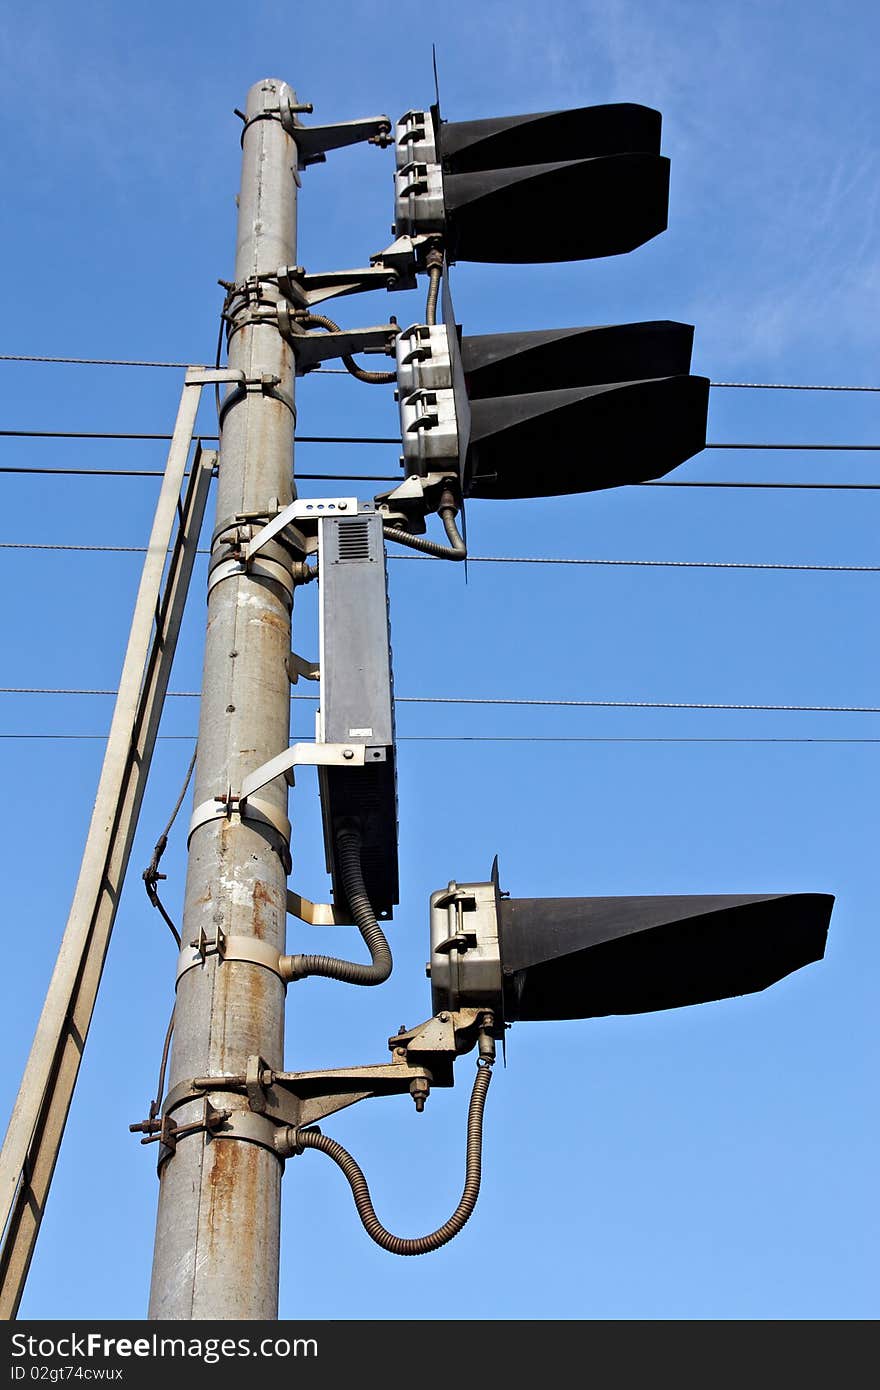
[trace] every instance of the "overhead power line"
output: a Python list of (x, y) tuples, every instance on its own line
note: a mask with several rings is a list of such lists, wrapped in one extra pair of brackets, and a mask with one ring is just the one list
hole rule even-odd
[(210, 370), (203, 364), (180, 362), (124, 359), (104, 359), (15, 354), (0, 354), (0, 360), (12, 362), (77, 365), (141, 367), (146, 368), (168, 368), (187, 369), (191, 367), (202, 370)]
[[(860, 706), (700, 702), (609, 700), (576, 700), (540, 698), (438, 696), (395, 696), (395, 703), (498, 707), (672, 709), (742, 711), (814, 712), (829, 713), (880, 713), (880, 706)], [(19, 695), (75, 696), (116, 696), (117, 690), (106, 688), (0, 687), (0, 694)], [(167, 698), (200, 698), (200, 692), (168, 690)], [(318, 702), (318, 694), (291, 694), (291, 700)]]
[[(158, 469), (149, 470), (43, 467), (0, 466), (0, 473), (7, 474), (64, 475), (86, 477), (90, 476), (103, 477), (153, 477), (160, 478), (164, 476), (164, 470)], [(401, 475), (380, 475), (307, 473), (297, 472), (297, 480), (344, 481), (364, 481), (397, 482), (401, 481)], [(188, 472), (183, 476), (189, 476)]]
[[(66, 439), (156, 442), (170, 441), (171, 437), (169, 433), (108, 431), (58, 431), (23, 429), (0, 429), (0, 437), (16, 438)], [(779, 451), (829, 451), (833, 452), (880, 451), (880, 444), (846, 443), (727, 442), (707, 442), (704, 449)], [(375, 436), (297, 435), (296, 442), (300, 444), (368, 445), (400, 446), (400, 436)], [(212, 434), (198, 434), (199, 439), (209, 442), (217, 442), (220, 436)]]
[[(600, 736), (538, 735), (403, 735), (397, 737), (397, 742), (582, 744), (630, 743), (635, 744), (805, 744), (863, 745), (880, 744), (880, 738), (803, 737), (695, 736)], [(106, 741), (107, 733), (60, 733), (0, 732), (0, 741)], [(158, 734), (158, 740), (195, 742), (196, 734)]]
[(824, 391), (861, 392), (880, 392), (880, 385), (859, 385), (771, 383), (716, 381), (711, 381), (711, 387), (719, 388), (756, 389), (779, 390)]
[[(738, 489), (880, 491), (880, 484), (867, 483), (809, 482), (714, 480), (656, 480), (628, 485), (639, 487), (705, 488)], [(86, 468), (0, 466), (0, 474), (135, 478), (163, 476), (163, 470), (102, 469)], [(297, 472), (298, 481), (342, 481), (401, 482), (401, 475), (381, 475), (310, 473)]]
[[(565, 557), (527, 557), (470, 555), (468, 563), (477, 564), (639, 567), (696, 568), (769, 571), (880, 573), (880, 565), (839, 565), (775, 562), (752, 562)], [(146, 554), (146, 547), (96, 544), (14, 542), (0, 541), (0, 550), (56, 552)], [(418, 563), (430, 563), (430, 557), (425, 556), (393, 553), (388, 558), (393, 561), (414, 561)], [(206, 547), (195, 552), (205, 557), (212, 553)]]
[[(0, 361), (46, 364), (186, 369), (190, 367), (207, 370), (202, 364), (184, 362), (123, 359), (104, 359), (24, 354), (0, 354)], [(862, 392), (879, 392), (880, 385), (770, 383), (719, 381), (712, 380), (709, 384), (714, 388)], [(320, 372), (348, 375), (346, 370), (321, 367)]]
[(797, 443), (741, 442), (706, 442), (705, 449), (780, 451), (831, 451), (840, 452), (863, 451), (880, 451), (880, 444)]

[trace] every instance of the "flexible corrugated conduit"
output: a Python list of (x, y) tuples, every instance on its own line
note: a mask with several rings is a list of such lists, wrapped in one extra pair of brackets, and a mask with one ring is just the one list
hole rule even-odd
[(438, 511), (450, 542), (448, 547), (424, 537), (414, 535), (400, 527), (389, 525), (384, 525), (383, 532), (385, 538), (436, 557), (453, 561), (462, 561), (467, 559), (467, 547), (456, 523), (457, 506), (450, 492), (444, 491)]
[(478, 1064), (468, 1112), (465, 1180), (462, 1195), (457, 1207), (448, 1220), (436, 1230), (422, 1237), (404, 1238), (390, 1233), (377, 1218), (364, 1174), (355, 1160), (340, 1143), (317, 1130), (306, 1128), (296, 1132), (297, 1147), (316, 1149), (326, 1154), (340, 1167), (351, 1188), (358, 1214), (367, 1233), (380, 1247), (393, 1254), (404, 1256), (427, 1254), (445, 1245), (460, 1232), (474, 1211), (480, 1190), (481, 1174), (482, 1127), (486, 1097), (491, 1079), (491, 1064), (482, 1057)]
[(430, 264), (429, 273), (429, 283), (426, 307), (426, 324), (431, 327), (436, 326), (437, 320), (437, 307), (443, 267), (441, 254), (439, 263)]
[[(397, 378), (396, 371), (390, 372), (383, 372), (371, 371), (359, 366), (351, 355), (343, 355), (341, 360), (347, 371), (358, 380), (371, 384), (388, 384), (396, 382)], [(312, 313), (303, 322), (305, 327), (322, 328), (330, 332), (336, 332), (340, 331), (338, 324), (326, 316)]]
[(355, 985), (370, 986), (380, 984), (389, 978), (393, 965), (390, 948), (373, 911), (364, 884), (360, 858), (361, 836), (357, 828), (349, 825), (339, 828), (336, 838), (339, 857), (340, 875), (353, 918), (370, 953), (370, 965), (338, 959), (330, 956), (298, 954), (280, 957), (279, 966), (283, 980), (293, 981), (312, 976), (319, 976)]

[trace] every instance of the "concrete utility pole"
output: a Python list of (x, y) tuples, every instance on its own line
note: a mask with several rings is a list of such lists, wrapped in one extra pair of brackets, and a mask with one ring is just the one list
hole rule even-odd
[[(228, 367), (244, 372), (244, 384), (231, 387), (224, 403), (215, 535), (213, 539), (194, 805), (217, 805), (250, 772), (289, 746), (290, 685), (285, 663), (290, 651), (293, 561), (282, 545), (270, 545), (247, 573), (228, 561), (237, 518), (253, 516), (256, 528), (293, 499), (294, 355), (271, 317), (260, 322), (259, 306), (273, 299), (272, 287), (254, 279), (296, 262), (297, 146), (279, 118), (280, 103), (296, 107), (296, 96), (284, 82), (270, 78), (252, 86), (247, 99), (235, 269), (235, 286), (253, 289), (232, 299)], [(241, 950), (237, 959), (220, 960), (217, 941), (250, 938), (254, 958), (263, 942), (276, 953), (284, 951), (289, 847), (285, 834), (287, 786), (279, 777), (260, 793), (268, 819), (215, 818), (195, 827), (190, 843), (182, 938), (184, 946), (202, 941), (204, 961), (179, 976), (169, 1082), (171, 1089), (197, 1077), (244, 1072), (248, 1057), (260, 1055), (271, 1068), (283, 1067), (284, 988), (278, 976)], [(282, 1162), (267, 1144), (246, 1136), (250, 1115), (246, 1096), (206, 1091), (208, 1104), (232, 1113), (225, 1135), (212, 1138), (203, 1127), (182, 1137), (162, 1165), (149, 1316), (155, 1319), (272, 1319), (277, 1317)], [(194, 1099), (173, 1112), (177, 1127), (204, 1124), (210, 1110)]]

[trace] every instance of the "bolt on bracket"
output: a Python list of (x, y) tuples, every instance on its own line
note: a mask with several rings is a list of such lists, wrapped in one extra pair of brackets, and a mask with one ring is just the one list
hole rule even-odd
[(294, 685), (298, 683), (299, 677), (312, 681), (320, 681), (320, 667), (318, 662), (312, 662), (291, 651), (286, 660), (286, 667), (290, 683)]
[(350, 926), (355, 925), (351, 917), (332, 904), (316, 903), (289, 889), (287, 895), (287, 913), (310, 925), (319, 926)]
[(308, 523), (312, 524), (308, 529), (316, 531), (318, 522), (322, 516), (341, 514), (355, 516), (361, 511), (374, 509), (370, 503), (360, 504), (355, 497), (343, 498), (320, 498), (298, 499), (285, 507), (271, 520), (265, 524), (251, 537), (243, 551), (244, 566), (254, 559), (267, 544), (295, 524), (298, 531), (304, 531)]
[(367, 267), (313, 273), (309, 275), (302, 266), (281, 266), (276, 273), (278, 286), (285, 298), (298, 308), (305, 309), (329, 299), (380, 289), (392, 290), (399, 288), (399, 272), (394, 266), (384, 264), (377, 258), (376, 262)]
[(392, 121), (385, 115), (317, 126), (303, 126), (296, 118), (297, 114), (307, 108), (291, 104), (289, 98), (283, 97), (279, 107), (279, 115), (282, 126), (293, 138), (296, 144), (301, 167), (325, 161), (327, 152), (362, 142), (371, 143), (383, 148), (392, 142)]
[[(364, 1099), (409, 1093), (420, 1112), (432, 1086), (449, 1087), (454, 1084), (453, 1069), (454, 1059), (477, 1046), (484, 1062), (494, 1060), (495, 1018), (491, 1010), (470, 1008), (443, 1012), (412, 1029), (403, 1029), (388, 1039), (392, 1062), (318, 1071), (285, 1072), (272, 1069), (260, 1055), (249, 1056), (243, 1073), (199, 1077), (177, 1084), (165, 1098), (161, 1116), (130, 1126), (131, 1131), (145, 1133), (144, 1143), (161, 1140), (159, 1164), (172, 1155), (180, 1136), (204, 1130), (212, 1140), (230, 1139), (261, 1144), (283, 1158), (297, 1152), (296, 1131)], [(237, 1093), (247, 1100), (248, 1110), (219, 1110), (212, 1105), (207, 1094)], [(204, 1101), (202, 1114), (196, 1121), (179, 1126), (173, 1119), (173, 1112), (194, 1101)]]

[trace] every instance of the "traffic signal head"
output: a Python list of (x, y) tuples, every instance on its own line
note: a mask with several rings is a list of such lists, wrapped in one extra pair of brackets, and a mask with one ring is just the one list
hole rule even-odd
[(705, 447), (709, 388), (708, 379), (689, 375), (693, 328), (671, 321), (460, 337), (445, 276), (442, 326), (415, 325), (399, 335), (397, 342), (398, 385), (404, 462), (408, 473), (426, 480), (445, 471), (458, 479), (463, 497), (520, 498), (584, 492), (659, 478)]
[(408, 112), (397, 124), (395, 138), (397, 169), (395, 184), (397, 235), (442, 234), (449, 261), (532, 263), (594, 258), (628, 252), (666, 229), (670, 162), (659, 154), (661, 119), (659, 112), (630, 103), (455, 123), (441, 120), (438, 109)]
[(415, 324), (397, 339), (398, 392), (406, 483), (379, 503), (412, 519), (430, 509), (447, 477), (456, 478), (462, 497), (521, 498), (578, 493), (660, 478), (705, 447), (709, 380), (689, 374), (693, 328), (667, 321), (462, 337), (456, 325), (449, 289), (448, 266), (458, 260), (523, 263), (593, 258), (629, 252), (667, 227), (669, 163), (660, 153), (660, 113), (638, 105), (618, 104), (463, 122), (442, 121), (438, 109), (409, 111), (396, 126), (395, 232), (420, 270), (444, 260), (442, 323)]
[(654, 1011), (758, 992), (824, 954), (833, 897), (817, 893), (714, 896), (535, 899), (512, 899), (500, 893), (496, 863), (489, 883), (451, 885), (431, 898), (431, 977), (434, 1010), (484, 1006), (506, 1021), (583, 1018)]

